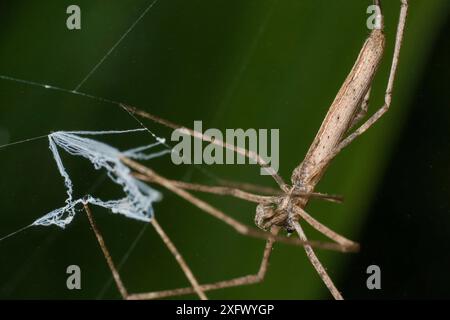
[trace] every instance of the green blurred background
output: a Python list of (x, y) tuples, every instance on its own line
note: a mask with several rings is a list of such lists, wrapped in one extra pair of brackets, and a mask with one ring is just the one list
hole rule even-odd
[[(93, 95), (124, 102), (186, 126), (192, 126), (194, 120), (202, 120), (205, 128), (280, 128), (280, 174), (287, 179), (303, 157), (336, 93), (351, 67), (368, 32), (366, 25), (368, 0), (159, 0), (154, 6), (79, 90)], [(444, 286), (446, 273), (434, 276), (435, 270), (444, 266), (438, 258), (446, 255), (445, 246), (436, 248), (435, 255), (419, 255), (428, 248), (444, 243), (450, 222), (445, 219), (448, 212), (448, 146), (448, 96), (440, 96), (448, 84), (448, 32), (443, 29), (448, 20), (450, 3), (446, 0), (412, 0), (392, 109), (384, 119), (337, 158), (318, 187), (320, 191), (345, 195), (343, 206), (313, 201), (307, 210), (321, 221), (352, 239), (362, 242), (362, 253), (344, 254), (320, 251), (319, 256), (346, 298), (392, 297), (449, 297), (450, 291)], [(0, 6), (0, 74), (73, 90), (151, 2), (143, 1), (80, 1), (3, 1)], [(35, 227), (0, 243), (0, 298), (58, 298), (67, 299), (120, 298), (118, 292), (110, 282), (111, 276), (85, 216), (80, 213), (66, 229)], [(102, 130), (135, 128), (139, 125), (117, 106), (82, 97), (0, 79), (0, 144), (42, 135), (57, 130)], [(217, 281), (256, 272), (265, 242), (244, 237), (169, 192), (156, 187), (164, 193), (164, 200), (155, 206), (158, 220), (178, 247), (202, 283)], [(0, 149), (0, 236), (16, 230), (64, 203), (64, 187), (45, 139)], [(122, 261), (121, 274), (129, 291), (134, 293), (186, 286), (188, 282), (154, 231), (141, 223), (94, 208), (94, 215), (116, 262)], [(217, 299), (303, 299), (330, 298), (329, 294), (300, 248), (276, 245), (267, 278), (262, 284), (210, 292), (209, 297)], [(275, 186), (271, 178), (260, 176), (256, 166), (175, 166), (165, 157), (146, 163), (159, 172), (174, 179), (214, 184), (218, 178)], [(106, 199), (118, 198), (121, 192), (85, 160), (63, 156), (79, 197), (88, 192)], [(374, 84), (371, 111), (382, 104), (399, 10), (399, 1), (384, 1), (387, 41), (386, 57)], [(255, 206), (230, 198), (200, 195), (206, 200), (243, 222), (252, 225)], [(365, 289), (365, 267), (378, 263), (387, 276), (379, 293)], [(148, 143), (151, 137), (145, 134), (130, 134), (102, 139), (124, 149)], [(82, 30), (69, 32), (66, 27), (66, 8), (71, 4), (80, 5), (82, 12)], [(69, 291), (66, 287), (66, 267), (72, 264), (80, 265), (82, 272), (82, 291)], [(430, 161), (423, 164), (425, 168), (436, 163), (432, 182), (428, 171), (413, 162), (431, 154)], [(159, 135), (169, 137), (171, 131), (149, 121), (143, 122)], [(313, 230), (305, 228), (311, 239), (324, 239)], [(427, 245), (417, 239), (432, 239), (435, 234), (443, 235)], [(422, 208), (442, 213), (430, 218)], [(438, 197), (430, 189), (435, 185), (444, 194)], [(422, 121), (421, 127), (411, 126), (413, 120)], [(417, 147), (418, 138), (423, 144), (424, 150)], [(447, 112), (438, 115), (433, 108)], [(404, 216), (413, 222), (404, 224)], [(412, 247), (410, 238), (418, 240)]]

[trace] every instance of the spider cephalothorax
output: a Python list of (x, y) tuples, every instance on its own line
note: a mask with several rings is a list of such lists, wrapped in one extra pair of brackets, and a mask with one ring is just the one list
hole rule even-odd
[(273, 226), (277, 226), (283, 228), (289, 233), (293, 232), (294, 228), (292, 224), (293, 220), (296, 217), (293, 213), (292, 206), (296, 204), (294, 204), (290, 195), (286, 194), (286, 195), (279, 197), (273, 202), (268, 204), (266, 203), (260, 203), (256, 208), (255, 220), (255, 224), (260, 228), (267, 231)]

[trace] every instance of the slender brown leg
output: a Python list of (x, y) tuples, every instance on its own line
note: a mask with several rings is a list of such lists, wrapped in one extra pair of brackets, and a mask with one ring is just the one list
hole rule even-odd
[[(272, 239), (267, 240), (260, 266), (258, 272), (255, 274), (239, 277), (232, 279), (209, 284), (200, 285), (200, 288), (204, 291), (209, 291), (233, 287), (247, 285), (255, 284), (263, 281), (267, 271), (270, 258), (274, 242), (274, 240)], [(166, 298), (167, 297), (191, 294), (195, 292), (192, 287), (185, 287), (176, 289), (153, 292), (133, 294), (129, 295), (128, 299), (142, 300)], [(278, 233), (278, 228), (274, 227), (272, 230), (273, 234)]]
[(336, 242), (345, 247), (359, 249), (359, 245), (356, 243), (346, 238), (332, 230), (315, 219), (310, 215), (306, 211), (299, 207), (295, 207), (295, 212), (309, 224), (318, 231), (332, 240)]
[(140, 164), (128, 158), (122, 158), (122, 161), (131, 168), (149, 177), (156, 183), (161, 185), (199, 208), (205, 212), (227, 224), (239, 233), (244, 235), (262, 239), (266, 239), (274, 237), (276, 241), (303, 246), (307, 244), (314, 247), (345, 252), (355, 250), (355, 248), (348, 248), (336, 243), (331, 243), (316, 241), (304, 241), (300, 239), (293, 238), (276, 235), (270, 235), (266, 232), (248, 226), (243, 224), (202, 200), (196, 197), (184, 190), (175, 186), (167, 179), (159, 175), (151, 169)]
[[(276, 199), (276, 197), (268, 196), (264, 196), (258, 195), (244, 191), (234, 188), (225, 187), (219, 186), (213, 186), (198, 184), (184, 182), (180, 181), (166, 179), (173, 185), (177, 187), (185, 190), (189, 190), (215, 194), (220, 195), (227, 195), (242, 199), (250, 202), (259, 203), (273, 203)], [(149, 177), (149, 176), (141, 174), (134, 174), (134, 176), (143, 181), (152, 182), (156, 182)]]
[[(177, 187), (185, 190), (189, 190), (215, 194), (220, 195), (226, 195), (235, 197), (244, 200), (251, 202), (257, 203), (268, 204), (275, 203), (279, 197), (273, 196), (266, 196), (254, 194), (252, 193), (235, 188), (230, 187), (206, 185), (191, 183), (180, 181), (166, 179), (173, 185)], [(333, 202), (340, 203), (344, 200), (341, 196), (333, 195), (315, 192), (308, 193), (304, 193), (298, 192), (292, 196), (304, 197), (305, 196), (322, 199), (328, 201)], [(139, 179), (143, 181), (151, 182), (155, 182), (152, 178), (146, 175), (135, 173), (134, 176)]]
[(274, 188), (265, 186), (256, 185), (251, 183), (243, 182), (239, 182), (227, 180), (219, 178), (216, 179), (219, 185), (240, 189), (244, 191), (255, 193), (259, 193), (265, 195), (280, 195), (284, 193), (279, 189)]
[[(97, 226), (89, 206), (84, 203), (84, 208), (87, 214), (92, 230), (93, 230), (104, 256), (110, 269), (117, 287), (123, 299), (129, 299), (129, 295), (125, 287), (118, 271), (113, 261), (110, 253), (106, 245), (102, 235)], [(156, 231), (173, 255), (191, 284), (195, 293), (203, 300), (207, 299), (207, 298), (187, 264), (170, 239), (154, 218), (151, 222)]]
[(179, 252), (173, 243), (158, 223), (154, 217), (150, 222), (153, 226), (158, 234), (161, 238), (172, 254), (176, 260), (191, 284), (195, 293), (199, 296), (201, 300), (207, 300), (207, 298), (200, 286), (197, 280), (188, 266), (184, 259)]
[(99, 245), (110, 269), (117, 287), (123, 299), (127, 299), (128, 295), (127, 291), (122, 281), (119, 273), (113, 261), (109, 251), (104, 241), (103, 237), (98, 228), (96, 224), (93, 216), (91, 212), (90, 207), (86, 204), (84, 204), (84, 208), (87, 215), (91, 227), (97, 239)]
[[(308, 258), (316, 270), (320, 277), (336, 300), (343, 300), (342, 296), (327, 273), (325, 269), (319, 260), (311, 246), (305, 245), (304, 249)], [(307, 237), (297, 220), (293, 224), (297, 233), (302, 240), (307, 241)]]
[[(282, 190), (269, 187), (265, 186), (256, 185), (251, 183), (242, 182), (238, 182), (217, 178), (216, 179), (218, 184), (222, 187), (227, 187), (231, 189), (238, 189), (250, 193), (258, 193), (262, 195), (279, 196), (283, 195)], [(340, 203), (344, 201), (342, 196), (323, 193), (315, 192), (307, 193), (303, 193), (299, 192), (296, 196), (303, 196), (319, 198), (327, 201)], [(201, 190), (203, 192), (209, 192), (205, 191)], [(206, 188), (209, 186), (205, 186)]]
[(247, 150), (243, 148), (232, 145), (222, 141), (203, 134), (188, 128), (178, 125), (174, 123), (133, 107), (121, 104), (122, 108), (131, 114), (135, 114), (161, 124), (167, 127), (174, 129), (182, 130), (184, 134), (189, 135), (195, 138), (208, 142), (233, 151), (254, 161), (262, 168), (263, 168), (270, 174), (280, 187), (283, 191), (287, 192), (289, 188), (280, 175), (272, 168), (255, 152)]

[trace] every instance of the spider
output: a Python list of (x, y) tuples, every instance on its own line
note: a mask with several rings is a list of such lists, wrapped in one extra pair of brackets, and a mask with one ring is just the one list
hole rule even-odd
[[(317, 197), (332, 201), (339, 201), (338, 197), (314, 192), (315, 187), (322, 177), (330, 163), (341, 151), (378, 121), (388, 110), (391, 103), (393, 86), (396, 75), (408, 10), (408, 0), (402, 0), (393, 58), (383, 106), (354, 131), (353, 129), (366, 114), (372, 82), (384, 52), (385, 39), (383, 31), (384, 25), (380, 1), (375, 0), (375, 4), (379, 10), (380, 27), (373, 30), (364, 44), (350, 73), (342, 86), (323, 121), (321, 126), (304, 159), (292, 172), (291, 184), (287, 184), (283, 179), (263, 161), (259, 155), (241, 148), (234, 147), (190, 129), (182, 127), (144, 111), (122, 104), (124, 109), (144, 126), (137, 116), (149, 119), (174, 129), (181, 129), (189, 135), (234, 151), (256, 161), (261, 167), (266, 169), (278, 184), (280, 189), (267, 196), (249, 192), (255, 191), (263, 193), (269, 191), (253, 185), (221, 186), (208, 186), (170, 180), (158, 174), (153, 170), (125, 157), (121, 160), (136, 172), (136, 177), (162, 186), (188, 201), (207, 213), (221, 220), (242, 234), (267, 239), (261, 263), (257, 273), (210, 284), (199, 284), (186, 262), (155, 219), (151, 222), (180, 265), (192, 286), (164, 291), (133, 294), (128, 293), (113, 262), (87, 205), (85, 206), (90, 222), (113, 274), (116, 284), (124, 299), (151, 299), (195, 293), (202, 299), (207, 299), (205, 292), (229, 287), (253, 284), (263, 281), (266, 274), (273, 245), (275, 241), (287, 242), (303, 246), (307, 256), (334, 298), (339, 300), (343, 298), (314, 252), (313, 247), (318, 247), (346, 252), (359, 250), (359, 245), (332, 230), (318, 221), (305, 211), (310, 198)], [(223, 212), (191, 194), (188, 190), (199, 191), (231, 196), (257, 203), (255, 219), (256, 225), (266, 233), (245, 225), (227, 215)], [(335, 243), (323, 243), (315, 241), (309, 241), (300, 223), (303, 220)], [(281, 230), (298, 233), (299, 239), (288, 238), (278, 235)]]
[[(228, 149), (252, 159), (270, 174), (279, 186), (277, 190), (246, 184), (227, 184), (219, 186), (211, 186), (189, 183), (167, 179), (151, 169), (129, 158), (124, 154), (120, 159), (125, 165), (134, 170), (133, 175), (138, 179), (160, 185), (196, 206), (205, 212), (227, 224), (241, 234), (266, 240), (263, 256), (257, 273), (209, 284), (200, 284), (176, 247), (154, 217), (149, 221), (174, 256), (190, 283), (190, 287), (180, 288), (162, 291), (141, 293), (129, 293), (124, 284), (87, 203), (83, 203), (86, 214), (110, 269), (119, 292), (124, 299), (155, 299), (195, 293), (202, 299), (208, 299), (205, 292), (225, 288), (258, 283), (264, 280), (274, 243), (279, 241), (304, 247), (307, 256), (334, 298), (344, 299), (317, 257), (313, 248), (320, 248), (344, 252), (359, 251), (359, 245), (332, 230), (304, 211), (311, 197), (317, 197), (328, 201), (341, 202), (341, 197), (315, 192), (315, 188), (333, 159), (346, 147), (376, 123), (388, 110), (391, 104), (393, 87), (396, 74), (408, 10), (408, 0), (402, 0), (392, 63), (383, 105), (361, 125), (354, 129), (366, 114), (369, 100), (372, 82), (383, 55), (385, 40), (383, 30), (384, 26), (380, 0), (374, 0), (375, 4), (379, 10), (380, 26), (372, 31), (363, 46), (353, 67), (338, 93), (325, 118), (305, 157), (293, 171), (289, 184), (279, 175), (256, 153), (232, 146), (203, 134), (178, 125), (149, 113), (124, 104), (113, 102), (121, 107), (139, 122), (146, 129), (138, 117), (146, 118), (174, 129), (180, 129), (192, 136)], [(193, 195), (190, 191), (204, 192), (230, 196), (256, 203), (255, 224), (259, 229), (245, 225), (206, 202)], [(302, 227), (303, 222), (307, 223), (334, 242), (310, 241)], [(298, 238), (280, 235), (281, 231), (298, 234)]]

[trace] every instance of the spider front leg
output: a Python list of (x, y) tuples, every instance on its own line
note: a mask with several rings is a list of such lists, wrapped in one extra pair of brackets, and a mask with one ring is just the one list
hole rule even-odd
[(304, 241), (300, 239), (293, 238), (277, 235), (269, 235), (268, 233), (258, 229), (247, 226), (206, 202), (196, 197), (192, 194), (174, 184), (166, 178), (158, 174), (151, 169), (139, 163), (125, 157), (121, 159), (127, 166), (148, 177), (152, 181), (171, 191), (200, 209), (206, 213), (232, 227), (234, 230), (243, 235), (266, 240), (274, 237), (275, 241), (302, 246), (309, 245), (314, 247), (345, 252), (352, 250), (352, 248), (348, 248), (336, 243), (316, 241)]
[(146, 118), (175, 130), (181, 130), (185, 134), (197, 139), (216, 145), (222, 148), (230, 150), (245, 157), (254, 161), (270, 175), (275, 181), (283, 192), (288, 192), (289, 187), (278, 173), (270, 166), (266, 162), (259, 154), (241, 147), (237, 147), (226, 142), (216, 139), (197, 131), (179, 125), (167, 120), (161, 118), (148, 112), (123, 104), (120, 104), (121, 107), (132, 116), (137, 115)]
[[(273, 196), (269, 196), (256, 194), (233, 187), (222, 186), (206, 185), (175, 180), (165, 179), (174, 186), (182, 189), (225, 196), (231, 196), (240, 199), (260, 204), (269, 204), (275, 202), (281, 194), (278, 190)], [(343, 196), (315, 192), (305, 193), (298, 192), (293, 195), (299, 197), (306, 196), (316, 198), (331, 202), (339, 203), (343, 202)], [(157, 182), (153, 179), (146, 175), (138, 173), (134, 173), (133, 175), (140, 180), (148, 182)], [(264, 190), (264, 187), (252, 185), (254, 189), (261, 188), (260, 190)]]

